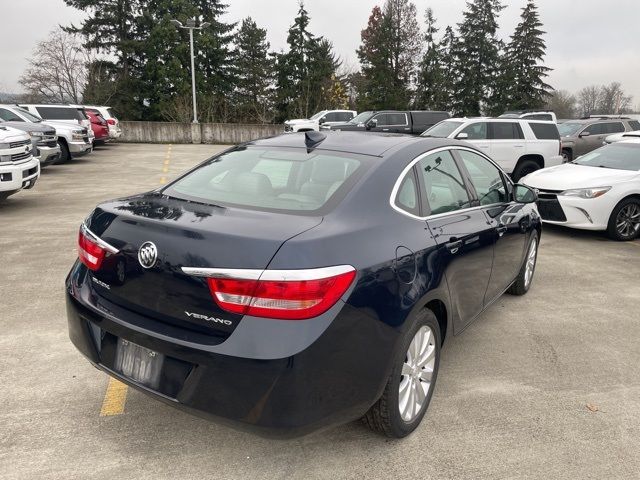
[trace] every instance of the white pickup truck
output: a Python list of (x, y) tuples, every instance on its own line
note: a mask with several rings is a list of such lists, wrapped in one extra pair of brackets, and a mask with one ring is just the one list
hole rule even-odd
[(0, 125), (0, 200), (4, 200), (11, 195), (23, 189), (31, 189), (36, 183), (40, 174), (39, 160), (32, 156), (32, 142), (31, 138), (27, 133), (13, 128)]
[(548, 121), (509, 118), (453, 118), (441, 122), (424, 132), (421, 136), (429, 137), (452, 138), (467, 141), (485, 153), (503, 168), (512, 178), (516, 183), (521, 178), (539, 169), (562, 164), (563, 162), (560, 137), (556, 122)]
[(357, 112), (349, 110), (324, 110), (317, 113), (308, 119), (301, 119), (287, 120), (285, 123), (285, 132), (290, 133), (312, 131), (320, 131), (320, 125), (330, 126), (335, 123), (336, 124), (348, 122), (357, 116)]

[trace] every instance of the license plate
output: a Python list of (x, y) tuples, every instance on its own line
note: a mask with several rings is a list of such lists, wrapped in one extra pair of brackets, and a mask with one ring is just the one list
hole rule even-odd
[(125, 376), (152, 389), (157, 389), (159, 385), (161, 371), (164, 359), (164, 355), (141, 346), (121, 338), (119, 338), (117, 343), (115, 364), (115, 370)]

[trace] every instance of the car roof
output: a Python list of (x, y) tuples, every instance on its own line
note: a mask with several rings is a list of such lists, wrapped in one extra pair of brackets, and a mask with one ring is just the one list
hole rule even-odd
[[(402, 148), (418, 144), (424, 144), (425, 151), (443, 146), (469, 145), (451, 139), (431, 138), (410, 136), (406, 135), (371, 132), (350, 132), (329, 131), (323, 132), (327, 137), (314, 148), (318, 150), (341, 152), (381, 157), (390, 152), (394, 152)], [(291, 133), (249, 142), (245, 145), (293, 148), (307, 148), (305, 141), (306, 133)]]
[(600, 123), (622, 122), (628, 121), (628, 118), (588, 118), (586, 119), (573, 119), (567, 120), (563, 123), (591, 124)]

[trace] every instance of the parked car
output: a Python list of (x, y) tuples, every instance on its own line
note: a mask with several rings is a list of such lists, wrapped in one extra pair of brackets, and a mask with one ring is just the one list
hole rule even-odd
[(106, 120), (109, 126), (109, 135), (112, 140), (116, 140), (121, 137), (122, 131), (120, 122), (114, 112), (113, 108), (106, 106), (84, 106), (85, 111), (89, 112), (98, 113)]
[(40, 122), (26, 122), (6, 108), (0, 106), (0, 125), (9, 127), (26, 132), (30, 135), (32, 143), (32, 155), (39, 160), (41, 168), (54, 163), (60, 159), (60, 148), (57, 142), (57, 135), (54, 127)]
[(253, 141), (216, 155), (168, 185), (148, 193), (102, 203), (88, 217), (79, 232), (79, 257), (65, 281), (69, 330), (72, 342), (96, 367), (166, 404), (271, 434), (291, 436), (364, 417), (371, 427), (391, 437), (405, 437), (419, 425), (431, 398), (438, 373), (441, 346), (445, 338), (458, 334), (506, 291), (519, 296), (529, 291), (535, 269), (541, 226), (532, 189), (512, 183), (504, 172), (480, 150), (456, 140), (378, 134), (306, 132)]
[(89, 142), (93, 147), (95, 136), (91, 127), (91, 123), (82, 106), (65, 104), (45, 104), (41, 105), (33, 104), (20, 104), (21, 107), (26, 109), (31, 113), (39, 116), (43, 119), (50, 122), (53, 121), (74, 125), (79, 124), (81, 127), (86, 128)]
[(348, 122), (331, 125), (322, 125), (320, 130), (381, 132), (411, 134), (418, 135), (437, 123), (451, 116), (447, 112), (427, 111), (368, 111), (360, 114)]
[(93, 111), (86, 110), (85, 112), (89, 119), (91, 124), (91, 128), (94, 134), (94, 140), (93, 145), (102, 145), (111, 140), (109, 132), (109, 126), (107, 122), (102, 115)]
[(562, 139), (562, 149), (564, 158), (567, 162), (601, 147), (606, 137), (613, 134), (640, 130), (640, 126), (637, 121), (624, 117), (615, 118), (607, 117), (599, 117), (568, 121), (558, 126)]
[(640, 140), (626, 140), (600, 148), (584, 155), (570, 163), (535, 172), (522, 179), (523, 183), (539, 190), (538, 208), (543, 221), (550, 223), (578, 229), (606, 231), (611, 238), (624, 241), (637, 239), (640, 231)]
[[(54, 163), (63, 163), (71, 159), (85, 155), (92, 151), (92, 145), (86, 128), (72, 122), (60, 121), (48, 121), (45, 123), (54, 127), (58, 137), (57, 141), (60, 148), (60, 158)], [(22, 108), (15, 105), (0, 105), (0, 111), (7, 111), (14, 115), (16, 119), (21, 119), (22, 121), (36, 123), (42, 122), (42, 118)]]
[[(605, 138), (604, 143), (605, 145), (629, 139), (640, 138), (640, 122), (638, 122), (639, 129), (634, 131), (615, 134), (609, 136)], [(630, 122), (635, 128), (635, 125)]]
[(561, 164), (563, 159), (560, 150), (560, 138), (557, 125), (553, 122), (545, 121), (504, 118), (454, 118), (442, 122), (422, 134), (426, 137), (454, 138), (466, 141), (483, 151), (501, 166), (516, 182), (524, 176), (536, 170), (550, 166)]
[(299, 119), (289, 120), (285, 122), (285, 132), (294, 132), (319, 131), (321, 125), (326, 125), (328, 126), (349, 121), (357, 115), (357, 111), (345, 110), (325, 110), (317, 113), (308, 119)]
[(32, 156), (32, 144), (31, 137), (23, 131), (2, 125), (0, 125), (0, 200), (3, 200), (23, 189), (29, 189), (34, 187), (40, 175), (39, 160)]
[(498, 117), (499, 118), (518, 118), (522, 119), (535, 120), (552, 121), (557, 124), (557, 119), (556, 115), (553, 111), (543, 110), (518, 110), (516, 111), (508, 111)]

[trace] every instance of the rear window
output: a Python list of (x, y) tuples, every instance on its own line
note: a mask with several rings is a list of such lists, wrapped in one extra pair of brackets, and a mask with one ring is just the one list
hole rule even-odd
[(491, 122), (491, 139), (500, 140), (507, 140), (520, 139), (525, 138), (518, 123), (504, 122)]
[(80, 113), (77, 109), (70, 107), (35, 107), (41, 117), (46, 120), (81, 120), (85, 119), (83, 114)]
[(215, 205), (244, 207), (259, 210), (289, 212), (324, 213), (338, 203), (351, 188), (366, 169), (366, 156), (317, 151), (308, 153), (304, 150), (249, 147), (242, 147), (223, 154), (208, 161), (170, 186), (163, 192), (167, 195)]
[(558, 127), (554, 124), (550, 124), (538, 123), (530, 122), (529, 125), (537, 139), (550, 140), (559, 140), (560, 138)]

